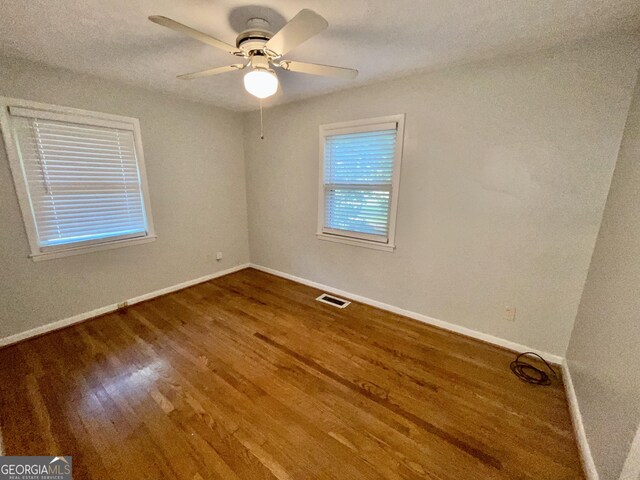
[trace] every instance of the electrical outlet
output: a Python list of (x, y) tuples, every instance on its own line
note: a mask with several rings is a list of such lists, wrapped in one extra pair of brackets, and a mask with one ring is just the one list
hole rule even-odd
[(516, 312), (516, 308), (511, 306), (505, 306), (504, 312), (503, 316), (505, 320), (510, 321), (515, 321)]
[(219, 251), (220, 252), (217, 252), (216, 256), (216, 260), (219, 261), (223, 259), (223, 252)]

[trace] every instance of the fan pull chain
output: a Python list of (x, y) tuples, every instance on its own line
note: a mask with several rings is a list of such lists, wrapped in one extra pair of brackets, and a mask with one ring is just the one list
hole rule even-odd
[(264, 138), (263, 116), (263, 110), (262, 99), (259, 100), (260, 106), (260, 126), (261, 128), (260, 133), (260, 137), (262, 141)]

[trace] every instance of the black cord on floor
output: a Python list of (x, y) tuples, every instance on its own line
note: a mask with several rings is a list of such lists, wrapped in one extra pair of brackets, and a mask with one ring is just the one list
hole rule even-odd
[(547, 367), (553, 376), (557, 378), (557, 373), (549, 363), (541, 356), (533, 352), (525, 352), (518, 355), (514, 361), (510, 365), (512, 372), (521, 380), (527, 383), (538, 385), (551, 385), (551, 380), (548, 374), (544, 371), (528, 363), (521, 360), (521, 358), (528, 355), (538, 357)]

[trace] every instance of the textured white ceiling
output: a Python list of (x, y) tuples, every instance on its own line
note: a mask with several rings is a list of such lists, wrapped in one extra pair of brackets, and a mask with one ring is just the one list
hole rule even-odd
[(152, 13), (167, 16), (233, 44), (238, 30), (246, 18), (265, 13), (276, 25), (290, 19), (302, 8), (311, 8), (329, 20), (329, 28), (290, 53), (289, 59), (357, 68), (361, 73), (355, 81), (336, 80), (280, 71), (282, 90), (270, 104), (285, 102), (419, 70), (515, 52), (538, 49), (612, 32), (637, 32), (640, 24), (640, 0), (304, 0), (241, 1), (233, 0), (0, 0), (0, 53), (22, 57), (73, 70), (177, 94), (184, 97), (236, 110), (257, 109), (257, 100), (243, 90), (242, 71), (190, 81), (176, 80), (178, 74), (235, 63), (235, 57), (147, 21)]

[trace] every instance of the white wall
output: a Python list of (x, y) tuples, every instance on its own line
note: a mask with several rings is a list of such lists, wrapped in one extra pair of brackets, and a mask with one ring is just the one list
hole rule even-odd
[[(477, 64), (385, 82), (265, 110), (266, 139), (259, 139), (259, 113), (245, 114), (245, 148), (251, 256), (255, 263), (413, 311), (559, 355), (565, 353), (600, 222), (632, 94), (638, 62), (634, 40), (619, 38), (611, 41)], [(316, 233), (318, 179), (318, 126), (322, 124), (406, 112), (406, 131), (395, 252), (391, 253), (317, 240)], [(512, 323), (501, 318), (505, 305), (517, 306), (517, 320)]]
[[(0, 142), (0, 339), (36, 327), (244, 263), (249, 261), (247, 231), (242, 118), (239, 114), (182, 100), (166, 95), (9, 58), (0, 58), (0, 95), (135, 117), (140, 119), (152, 209), (158, 240), (152, 243), (34, 263), (26, 256), (30, 253), (4, 147)], [(224, 251), (224, 260), (216, 263), (215, 252)]]
[[(640, 352), (640, 88), (639, 81), (629, 115), (600, 230), (567, 354), (567, 360), (571, 373), (589, 445), (601, 480), (617, 480), (640, 422), (640, 374), (638, 356)], [(638, 453), (636, 453), (636, 470), (638, 467)], [(640, 450), (640, 441), (636, 446)]]

